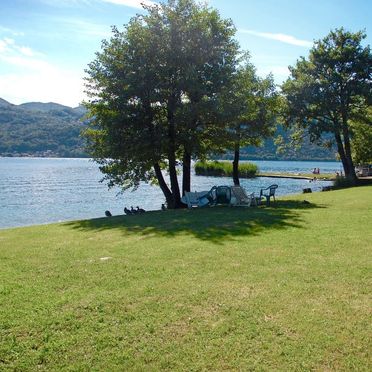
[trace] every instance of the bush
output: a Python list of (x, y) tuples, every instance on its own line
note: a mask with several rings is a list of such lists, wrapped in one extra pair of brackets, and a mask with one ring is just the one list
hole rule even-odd
[(334, 182), (334, 187), (338, 189), (351, 187), (355, 186), (355, 184), (354, 180), (348, 177), (340, 176), (336, 176), (336, 178)]
[[(232, 162), (224, 161), (198, 161), (195, 165), (195, 169), (196, 175), (211, 176), (217, 176), (215, 177), (223, 176), (232, 177), (233, 171)], [(258, 168), (257, 165), (250, 163), (239, 163), (239, 178), (251, 178), (255, 177), (258, 172)]]

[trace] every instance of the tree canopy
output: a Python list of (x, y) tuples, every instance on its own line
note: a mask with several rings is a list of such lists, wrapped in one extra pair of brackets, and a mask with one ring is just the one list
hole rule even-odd
[(366, 118), (365, 116), (362, 121), (354, 121), (351, 123), (351, 127), (353, 135), (352, 142), (352, 153), (353, 159), (356, 164), (372, 164), (372, 125), (367, 123), (372, 123), (372, 107), (369, 107)]
[(240, 148), (249, 145), (260, 145), (264, 139), (272, 135), (276, 128), (276, 116), (278, 109), (278, 98), (272, 74), (263, 79), (258, 77), (254, 66), (249, 60), (249, 56), (245, 55), (244, 61), (238, 68), (231, 85), (226, 90), (222, 100), (223, 100), (222, 108), (225, 119), (227, 133), (226, 140), (222, 145), (234, 151), (233, 172), (233, 180), (235, 185), (239, 185), (239, 170)]
[[(114, 26), (112, 39), (103, 42), (101, 52), (96, 53), (96, 58), (89, 66), (86, 86), (90, 99), (87, 104), (92, 120), (90, 127), (86, 132), (89, 148), (110, 186), (135, 187), (142, 181), (154, 181), (159, 184), (170, 207), (179, 207), (181, 194), (177, 176), (178, 158), (183, 160), (183, 192), (190, 190), (191, 157), (203, 154), (215, 137), (214, 129), (218, 123), (218, 97), (224, 86), (228, 85), (236, 66), (236, 61), (239, 50), (238, 45), (234, 39), (235, 29), (231, 21), (222, 19), (216, 10), (190, 0), (172, 0), (167, 3), (145, 7), (149, 13), (135, 16), (121, 32)], [(166, 169), (169, 175), (170, 185), (169, 189), (161, 170)]]
[(366, 113), (371, 101), (371, 65), (372, 60), (369, 46), (363, 46), (362, 41), (366, 36), (364, 32), (351, 33), (341, 28), (330, 32), (325, 38), (316, 42), (310, 51), (308, 59), (300, 58), (294, 67), (290, 67), (291, 74), (288, 80), (283, 84), (282, 89), (287, 101), (285, 116), (289, 125), (307, 129), (313, 141), (318, 141), (323, 133), (332, 133), (337, 147), (338, 153), (343, 164), (345, 175), (356, 181), (351, 146), (352, 131), (349, 123), (354, 119), (366, 118)]

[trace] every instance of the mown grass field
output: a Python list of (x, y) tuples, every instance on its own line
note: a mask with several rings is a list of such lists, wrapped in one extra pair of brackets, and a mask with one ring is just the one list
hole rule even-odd
[(371, 306), (372, 186), (344, 190), (300, 195), (280, 200), (270, 207), (248, 208), (219, 208), (158, 212), (130, 217), (119, 217), (4, 230), (0, 230), (0, 370), (32, 371), (39, 370), (58, 371), (193, 370), (278, 370), (283, 371), (330, 370), (368, 371), (372, 370), (371, 351)]

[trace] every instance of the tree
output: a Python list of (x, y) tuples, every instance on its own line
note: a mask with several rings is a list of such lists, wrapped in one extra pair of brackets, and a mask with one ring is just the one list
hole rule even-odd
[[(96, 59), (89, 65), (86, 85), (90, 100), (87, 104), (92, 120), (87, 135), (89, 148), (110, 186), (118, 185), (125, 188), (138, 186), (141, 181), (159, 183), (170, 208), (179, 208), (181, 194), (177, 174), (178, 161), (183, 160), (183, 192), (190, 190), (191, 157), (205, 152), (209, 141), (213, 141), (213, 133), (209, 130), (213, 123), (217, 123), (217, 98), (224, 86), (228, 84), (235, 67), (238, 46), (233, 37), (235, 29), (230, 21), (221, 19), (217, 11), (189, 0), (169, 0), (168, 3), (145, 7), (149, 13), (143, 16), (138, 15), (132, 19), (121, 33), (114, 27), (112, 39), (102, 43), (102, 51), (96, 54)], [(165, 180), (161, 171), (166, 168), (169, 173), (170, 188)]]
[(351, 140), (352, 135), (350, 124), (353, 119), (366, 115), (366, 111), (371, 103), (371, 72), (372, 60), (369, 46), (364, 47), (360, 44), (367, 35), (363, 32), (351, 33), (341, 28), (331, 32), (322, 40), (316, 41), (310, 52), (308, 60), (302, 57), (295, 66), (290, 68), (291, 75), (282, 87), (283, 93), (287, 101), (286, 109), (284, 114), (288, 125), (309, 130), (310, 137), (314, 142), (319, 140), (323, 133), (332, 133), (337, 147), (338, 153), (344, 167), (345, 175), (355, 182), (356, 176), (352, 157)]
[(366, 116), (360, 121), (353, 121), (351, 124), (353, 134), (352, 143), (352, 153), (353, 161), (357, 164), (372, 164), (372, 125), (370, 125), (372, 122), (372, 107), (370, 107)]
[(249, 61), (248, 55), (245, 55), (245, 61), (236, 73), (234, 81), (231, 87), (226, 91), (223, 106), (223, 110), (227, 116), (227, 134), (230, 148), (234, 150), (233, 171), (233, 181), (235, 185), (239, 185), (239, 171), (240, 149), (242, 146), (253, 145), (257, 146), (261, 144), (262, 140), (272, 135), (275, 129), (275, 123), (278, 104), (278, 96), (275, 90), (275, 85), (271, 74), (264, 79), (258, 77), (254, 67)]

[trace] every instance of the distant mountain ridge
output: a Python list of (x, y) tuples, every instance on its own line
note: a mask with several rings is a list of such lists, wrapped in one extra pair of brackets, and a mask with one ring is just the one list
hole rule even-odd
[[(0, 156), (30, 156), (75, 157), (87, 157), (84, 147), (84, 140), (80, 135), (82, 130), (86, 128), (87, 122), (84, 118), (86, 110), (82, 105), (74, 108), (51, 102), (47, 103), (32, 102), (15, 105), (5, 100), (0, 97)], [(304, 143), (300, 149), (290, 149), (281, 154), (277, 154), (277, 147), (273, 139), (267, 139), (262, 147), (246, 147), (241, 149), (241, 159), (254, 160), (335, 160), (335, 151), (325, 149), (309, 143)], [(279, 127), (278, 132), (288, 138), (289, 134)], [(232, 154), (228, 153), (222, 157), (228, 159), (232, 159)]]
[(11, 106), (12, 104), (5, 100), (1, 98), (0, 99), (0, 107), (4, 107)]
[(71, 109), (70, 107), (60, 104), (51, 102), (47, 103), (37, 102), (28, 102), (30, 103), (25, 103), (18, 105), (20, 107), (30, 111), (38, 111), (47, 112), (55, 110), (60, 110)]
[(82, 157), (87, 156), (84, 150), (84, 142), (80, 135), (81, 131), (87, 124), (84, 118), (86, 111), (84, 107), (80, 106), (74, 108), (51, 102), (50, 103), (32, 102), (15, 105), (5, 100), (0, 98), (0, 156), (37, 156)]

